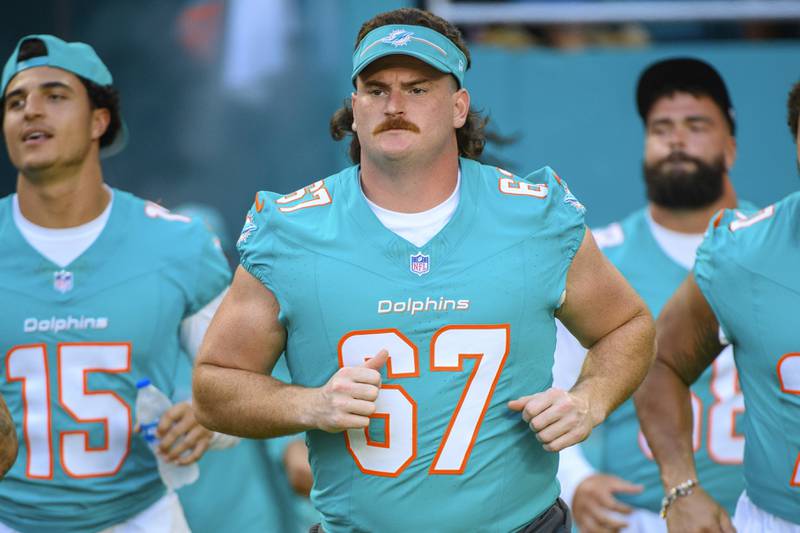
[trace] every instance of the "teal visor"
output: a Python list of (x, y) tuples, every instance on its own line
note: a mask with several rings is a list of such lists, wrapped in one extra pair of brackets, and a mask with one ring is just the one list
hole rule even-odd
[(354, 84), (358, 74), (372, 62), (387, 55), (408, 55), (418, 59), (445, 73), (452, 74), (458, 82), (459, 87), (463, 87), (464, 77), (467, 66), (467, 61), (465, 55), (453, 42), (443, 35), (427, 27), (412, 25), (385, 25), (371, 31), (363, 38), (353, 55), (353, 69), (351, 79)]

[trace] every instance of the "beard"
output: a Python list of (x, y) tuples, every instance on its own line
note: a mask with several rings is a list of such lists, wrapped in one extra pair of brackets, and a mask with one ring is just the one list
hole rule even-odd
[[(681, 209), (701, 208), (712, 204), (722, 196), (724, 176), (726, 171), (723, 155), (721, 155), (709, 163), (681, 152), (674, 152), (667, 157), (649, 165), (645, 161), (643, 169), (648, 199), (655, 204), (664, 208)], [(694, 169), (675, 166), (675, 164), (688, 161), (694, 165)]]

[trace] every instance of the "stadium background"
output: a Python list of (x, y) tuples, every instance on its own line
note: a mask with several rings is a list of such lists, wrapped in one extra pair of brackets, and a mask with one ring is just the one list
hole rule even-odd
[[(423, 2), (379, 0), (172, 0), (42, 0), (6, 4), (0, 23), (0, 46), (4, 61), (21, 35), (51, 32), (66, 39), (90, 42), (108, 65), (122, 94), (122, 110), (132, 134), (128, 149), (104, 164), (108, 183), (173, 207), (190, 202), (208, 204), (222, 211), (228, 244), (234, 240), (256, 189), (289, 192), (328, 175), (348, 164), (345, 142), (335, 143), (328, 134), (328, 118), (350, 93), (349, 71), (354, 38), (362, 22), (377, 13), (403, 6), (424, 6)], [(642, 126), (635, 109), (633, 91), (640, 70), (651, 61), (669, 55), (691, 55), (711, 61), (727, 81), (737, 114), (739, 155), (732, 177), (740, 196), (763, 206), (800, 187), (792, 142), (786, 126), (785, 110), (787, 91), (800, 77), (800, 40), (789, 38), (767, 40), (702, 38), (656, 39), (639, 47), (595, 46), (573, 49), (470, 43), (473, 67), (465, 79), (475, 106), (490, 115), (492, 131), (513, 142), (487, 145), (486, 158), (522, 175), (546, 164), (555, 168), (589, 209), (588, 221), (592, 226), (607, 223), (642, 205), (644, 194), (641, 176)], [(13, 192), (16, 177), (3, 151), (0, 196)]]

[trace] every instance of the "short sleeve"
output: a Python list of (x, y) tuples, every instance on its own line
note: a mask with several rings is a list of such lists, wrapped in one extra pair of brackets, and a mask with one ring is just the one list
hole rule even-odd
[(279, 258), (277, 252), (278, 246), (274, 215), (273, 201), (269, 201), (269, 193), (260, 190), (256, 195), (254, 203), (246, 214), (245, 221), (236, 244), (241, 266), (258, 280), (275, 295), (280, 305), (279, 320), (284, 321), (287, 302), (278, 286), (274, 282), (273, 271)]
[(734, 210), (724, 210), (719, 212), (712, 218), (703, 241), (698, 249), (693, 273), (698, 286), (715, 314), (721, 330), (726, 339), (733, 341), (732, 333), (727, 324), (726, 317), (730, 311), (726, 296), (731, 287), (737, 287), (735, 279), (730, 279), (734, 266), (728, 257), (732, 251), (733, 245), (732, 241), (733, 237), (732, 233), (729, 229), (729, 223), (737, 218)]
[(552, 200), (550, 204), (550, 212), (549, 221), (562, 231), (562, 251), (567, 259), (571, 262), (583, 240), (586, 228), (585, 223), (586, 208), (574, 195), (570, 190), (566, 182), (550, 167), (544, 167), (548, 180), (548, 184)]
[(525, 177), (526, 181), (539, 187), (546, 186), (547, 191), (542, 222), (546, 227), (540, 229), (539, 235), (550, 243), (551, 249), (556, 248), (560, 260), (556, 263), (554, 275), (555, 276), (552, 296), (555, 308), (560, 307), (566, 286), (567, 273), (574, 257), (582, 242), (586, 231), (585, 220), (586, 209), (570, 190), (566, 182), (551, 167), (545, 167)]
[(230, 270), (218, 238), (208, 231), (204, 225), (197, 223), (197, 230), (192, 236), (197, 240), (193, 248), (195, 252), (190, 263), (184, 263), (193, 272), (193, 276), (187, 278), (192, 282), (187, 288), (187, 308), (184, 317), (190, 316), (196, 313), (220, 294), (230, 283)]

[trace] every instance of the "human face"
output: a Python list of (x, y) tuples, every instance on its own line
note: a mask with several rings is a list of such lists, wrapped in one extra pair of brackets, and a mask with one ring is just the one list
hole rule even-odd
[(98, 149), (99, 139), (108, 125), (109, 114), (107, 109), (92, 109), (85, 86), (74, 74), (53, 67), (36, 67), (19, 72), (7, 86), (4, 101), (3, 133), (11, 162), (22, 173), (30, 177), (48, 171), (57, 171), (82, 164), (94, 145)]
[(647, 118), (647, 129), (645, 143), (644, 173), (648, 197), (654, 204), (669, 208), (699, 208), (712, 204), (722, 195), (724, 179), (733, 163), (736, 152), (735, 140), (731, 134), (726, 120), (718, 106), (709, 97), (677, 92), (656, 100)]
[(362, 161), (431, 161), (437, 157), (455, 157), (458, 153), (455, 130), (464, 125), (469, 108), (469, 96), (466, 90), (457, 88), (454, 78), (413, 57), (402, 55), (391, 55), (377, 60), (360, 73), (356, 82), (356, 91), (352, 96), (354, 127), (361, 146)]

